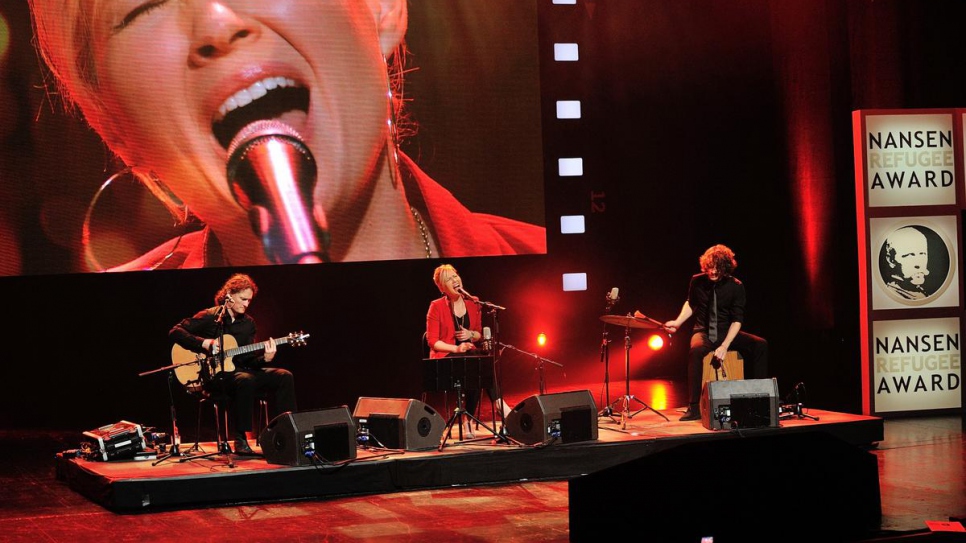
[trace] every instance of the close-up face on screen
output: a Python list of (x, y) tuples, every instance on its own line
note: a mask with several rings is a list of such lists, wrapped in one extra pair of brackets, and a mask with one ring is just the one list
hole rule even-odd
[(3, 210), (2, 275), (14, 275), (372, 261), (546, 253), (536, 6), (532, 1), (420, 0), (412, 1), (258, 0), (20, 0), (5, 13), (0, 69), (3, 81), (0, 177)]

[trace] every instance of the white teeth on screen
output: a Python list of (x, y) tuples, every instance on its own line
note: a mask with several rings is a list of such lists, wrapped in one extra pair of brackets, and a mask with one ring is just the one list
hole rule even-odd
[(265, 96), (268, 91), (281, 87), (295, 87), (295, 80), (279, 76), (266, 78), (255, 83), (248, 87), (237, 92), (227, 99), (218, 109), (218, 120), (222, 119), (227, 113), (240, 107), (246, 106), (258, 99)]

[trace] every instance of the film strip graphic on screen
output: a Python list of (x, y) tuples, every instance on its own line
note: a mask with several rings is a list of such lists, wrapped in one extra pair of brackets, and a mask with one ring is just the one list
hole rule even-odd
[(879, 416), (892, 416), (914, 413), (955, 413), (963, 408), (961, 361), (963, 331), (962, 240), (962, 211), (966, 201), (963, 179), (964, 109), (921, 109), (917, 110), (854, 110), (853, 127), (856, 184), (863, 413)]

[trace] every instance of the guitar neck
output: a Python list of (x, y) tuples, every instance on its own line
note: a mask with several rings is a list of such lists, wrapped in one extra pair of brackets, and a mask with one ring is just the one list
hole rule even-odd
[[(270, 340), (262, 342), (254, 343), (226, 350), (224, 356), (231, 357), (264, 349)], [(287, 337), (276, 338), (275, 341), (277, 345), (283, 345), (289, 343), (289, 338)]]

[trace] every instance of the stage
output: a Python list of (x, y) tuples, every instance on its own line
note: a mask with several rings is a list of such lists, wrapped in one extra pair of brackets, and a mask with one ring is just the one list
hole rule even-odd
[[(727, 450), (735, 441), (769, 443), (759, 448), (779, 460), (796, 454), (796, 450), (771, 450), (786, 440), (838, 443), (833, 451), (817, 451), (818, 456), (834, 456), (841, 447), (864, 452), (883, 439), (883, 421), (879, 418), (810, 409), (807, 417), (793, 416), (772, 427), (709, 431), (701, 421), (679, 422), (678, 410), (661, 413), (645, 408), (622, 422), (619, 413), (611, 417), (597, 417), (596, 438), (561, 442), (527, 444), (516, 439), (497, 439), (483, 428), (477, 430), (477, 439), (459, 441), (455, 431), (441, 446), (423, 450), (387, 449), (358, 445), (354, 457), (325, 464), (291, 465), (272, 463), (263, 457), (215, 455), (204, 459), (178, 455), (159, 462), (155, 459), (98, 461), (63, 453), (56, 456), (56, 476), (67, 483), (71, 489), (115, 513), (176, 509), (234, 504), (332, 498), (462, 486), (495, 485), (524, 481), (593, 479), (585, 476), (649, 462), (649, 458), (658, 458), (697, 447), (704, 451)], [(741, 466), (740, 460), (728, 459), (739, 463), (721, 467), (736, 473), (758, 470), (758, 466)], [(216, 452), (215, 443), (201, 443), (202, 451)], [(186, 452), (191, 443), (180, 446)], [(877, 482), (873, 493), (878, 498)]]

